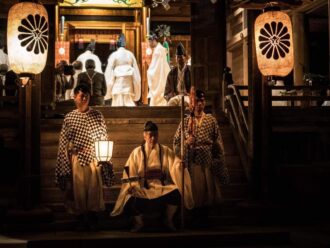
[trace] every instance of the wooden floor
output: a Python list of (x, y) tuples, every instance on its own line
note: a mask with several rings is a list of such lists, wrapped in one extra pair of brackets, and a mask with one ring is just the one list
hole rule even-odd
[(68, 247), (75, 247), (79, 248), (86, 247), (124, 247), (128, 246), (141, 247), (196, 247), (196, 243), (202, 247), (219, 247), (228, 246), (228, 247), (244, 245), (276, 245), (277, 248), (280, 245), (289, 245), (290, 241), (289, 230), (280, 228), (248, 227), (222, 227), (222, 228), (211, 230), (189, 230), (185, 229), (174, 233), (169, 233), (157, 231), (153, 231), (141, 233), (133, 233), (122, 231), (77, 232), (52, 232), (40, 233), (18, 234), (13, 234), (6, 237), (2, 237), (2, 242), (9, 241), (13, 244), (16, 242), (18, 246), (9, 246), (12, 247), (51, 248), (59, 247), (63, 248)]
[(247, 248), (258, 247), (268, 248), (319, 247), (330, 247), (330, 226), (311, 225), (311, 226), (228, 226), (205, 230), (192, 230), (186, 229), (173, 233), (169, 233), (158, 231), (152, 231), (140, 233), (133, 233), (122, 231), (77, 232), (50, 232), (28, 233), (0, 235), (0, 247), (13, 248), (20, 248), (24, 247), (35, 248), (52, 248), (59, 247), (63, 248), (70, 247), (80, 248), (117, 247), (185, 247), (220, 247), (224, 248), (229, 247)]
[(277, 226), (225, 226), (204, 230), (196, 230), (184, 229), (174, 233), (168, 233), (157, 230), (139, 233), (132, 233), (125, 231), (74, 232), (51, 232), (21, 233), (0, 235), (0, 248), (4, 247), (9, 248), (21, 248), (25, 247), (34, 248), (68, 248), (78, 248), (119, 247), (185, 247), (220, 247), (224, 248), (228, 247), (247, 248), (257, 247), (270, 248), (289, 248), (298, 247), (319, 248), (330, 247), (330, 226), (328, 222), (326, 225), (303, 225), (297, 226), (293, 225)]

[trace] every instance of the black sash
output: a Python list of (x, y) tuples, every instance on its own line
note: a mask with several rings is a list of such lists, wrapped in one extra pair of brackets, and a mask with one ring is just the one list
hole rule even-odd
[[(144, 161), (144, 172), (145, 174), (144, 178), (145, 178), (144, 182), (144, 186), (146, 189), (150, 189), (149, 188), (147, 181), (149, 179), (155, 179), (154, 177), (152, 178), (148, 178), (147, 174), (147, 158), (145, 150), (144, 143), (141, 147), (143, 153)], [(159, 154), (160, 168), (161, 174), (159, 179), (160, 179), (163, 186), (165, 185), (164, 182), (164, 173), (162, 171), (163, 165), (162, 149), (160, 143), (159, 145)]]

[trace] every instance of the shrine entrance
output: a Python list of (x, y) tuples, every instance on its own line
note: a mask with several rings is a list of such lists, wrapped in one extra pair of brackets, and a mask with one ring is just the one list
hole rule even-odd
[[(103, 73), (105, 70), (110, 54), (116, 50), (116, 41), (122, 32), (126, 38), (126, 48), (131, 51), (135, 55), (141, 74), (142, 93), (140, 102), (147, 105), (147, 91), (148, 89), (146, 77), (146, 66), (143, 66), (143, 60), (142, 47), (146, 41), (146, 24), (147, 8), (142, 7), (142, 1), (134, 1), (134, 4), (129, 4), (129, 1), (122, 1), (122, 4), (111, 0), (103, 1), (92, 0), (90, 1), (65, 1), (56, 7), (56, 35), (57, 39), (55, 49), (55, 65), (61, 60), (65, 60), (71, 64), (81, 54), (85, 51), (88, 44), (93, 40), (95, 41), (95, 53), (101, 60)], [(59, 50), (62, 47), (66, 48), (64, 53), (60, 53)]]

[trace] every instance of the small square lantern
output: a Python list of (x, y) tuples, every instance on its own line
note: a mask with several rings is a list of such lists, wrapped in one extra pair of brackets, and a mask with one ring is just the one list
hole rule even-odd
[(281, 76), (283, 77), (289, 74), (293, 68), (294, 62), (292, 31), (292, 27), (290, 17), (285, 13), (281, 11), (277, 11), (270, 10), (258, 16), (255, 22), (255, 40), (257, 59), (259, 69), (264, 76)]
[(30, 2), (22, 2), (12, 6), (9, 11), (8, 16), (7, 34), (8, 56), (11, 70), (18, 74), (38, 74), (42, 72), (45, 66), (47, 58), (48, 48), (49, 31), (48, 14), (45, 8), (41, 4)]
[(99, 140), (94, 143), (95, 147), (96, 158), (99, 163), (107, 163), (111, 160), (113, 151), (113, 141), (103, 140)]

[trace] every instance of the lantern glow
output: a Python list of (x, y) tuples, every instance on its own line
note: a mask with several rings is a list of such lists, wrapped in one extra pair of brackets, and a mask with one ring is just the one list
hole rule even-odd
[(285, 76), (289, 74), (293, 68), (294, 64), (293, 44), (292, 33), (292, 26), (290, 18), (286, 13), (279, 11), (268, 11), (258, 16), (255, 22), (255, 41), (258, 65), (259, 69), (264, 76)]
[(45, 8), (40, 4), (29, 2), (22, 2), (12, 6), (9, 11), (8, 16), (7, 34), (8, 56), (11, 69), (17, 74), (26, 73), (37, 74), (41, 73), (45, 66), (47, 58), (49, 33), (48, 14)]
[(99, 141), (97, 141), (94, 143), (95, 147), (96, 158), (98, 162), (108, 162), (112, 158), (113, 146), (113, 141), (101, 140)]

